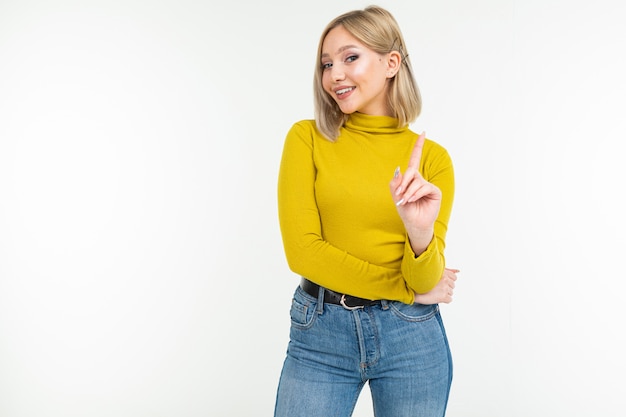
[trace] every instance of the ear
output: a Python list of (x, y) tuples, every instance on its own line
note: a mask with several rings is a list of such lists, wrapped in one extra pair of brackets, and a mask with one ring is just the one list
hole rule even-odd
[(387, 58), (387, 78), (393, 78), (396, 74), (400, 68), (402, 58), (400, 53), (394, 50), (388, 53)]

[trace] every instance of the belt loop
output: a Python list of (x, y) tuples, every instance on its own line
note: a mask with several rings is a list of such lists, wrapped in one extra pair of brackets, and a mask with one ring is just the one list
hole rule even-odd
[(388, 301), (383, 299), (382, 301), (381, 299), (381, 304), (382, 310), (387, 310), (389, 308), (389, 304)]
[(318, 301), (317, 310), (318, 314), (322, 314), (323, 313), (324, 301), (324, 294), (325, 288), (321, 286), (319, 286), (318, 293)]

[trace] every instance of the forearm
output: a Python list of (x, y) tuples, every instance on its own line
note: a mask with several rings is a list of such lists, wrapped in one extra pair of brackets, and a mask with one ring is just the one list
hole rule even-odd
[(426, 229), (407, 229), (407, 235), (412, 249), (415, 255), (415, 257), (419, 257), (427, 248), (433, 239), (434, 235), (434, 225)]
[[(407, 235), (407, 243), (402, 264), (402, 272), (408, 285), (417, 293), (425, 293), (431, 291), (439, 281), (445, 267), (444, 251), (445, 247), (445, 241), (454, 195), (454, 175), (452, 165), (447, 152), (441, 152), (438, 157), (433, 159), (428, 165), (428, 169), (424, 169), (424, 178), (433, 186), (424, 185), (419, 188), (430, 189), (433, 195), (423, 197), (425, 208), (431, 203), (439, 202), (436, 218), (425, 216), (426, 212), (409, 211), (404, 205), (398, 208), (403, 220)], [(397, 181), (391, 185), (397, 186), (400, 181)]]
[(417, 293), (426, 293), (433, 289), (438, 282), (445, 267), (445, 260), (442, 247), (443, 243), (436, 237), (434, 237), (424, 251), (418, 257), (414, 252), (411, 245), (407, 242), (405, 246), (405, 252), (402, 260), (401, 269), (403, 277), (407, 284), (407, 286)]
[(292, 271), (332, 290), (370, 299), (378, 299), (387, 298), (389, 294), (402, 294), (402, 301), (410, 302), (414, 296), (413, 291), (407, 285), (400, 271), (376, 265), (358, 258), (320, 239), (313, 238), (305, 243), (302, 241), (298, 244), (283, 233), (283, 239), (287, 261)]

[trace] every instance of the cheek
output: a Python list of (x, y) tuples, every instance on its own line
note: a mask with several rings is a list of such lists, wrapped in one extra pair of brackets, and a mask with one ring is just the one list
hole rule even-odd
[(369, 70), (368, 72), (368, 67), (365, 65), (356, 65), (351, 68), (351, 77), (355, 80), (360, 80), (367, 77)]
[(350, 72), (351, 78), (356, 82), (363, 84), (370, 84), (380, 78), (384, 78), (384, 75), (379, 74), (378, 68), (374, 67), (370, 65), (355, 65)]
[(330, 93), (331, 84), (330, 80), (330, 76), (328, 72), (323, 72), (322, 75), (321, 81), (323, 89), (328, 93)]
[(379, 80), (385, 81), (386, 77), (385, 75), (386, 71), (385, 68), (377, 62), (367, 60), (363, 59), (358, 64), (351, 67), (350, 75), (352, 79), (361, 83), (366, 83), (368, 84), (375, 83)]

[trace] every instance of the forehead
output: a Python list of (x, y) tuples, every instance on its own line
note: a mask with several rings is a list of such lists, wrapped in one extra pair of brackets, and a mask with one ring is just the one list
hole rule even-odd
[(331, 56), (341, 52), (346, 49), (353, 48), (367, 48), (341, 25), (330, 30), (325, 37), (322, 45), (321, 52), (322, 56)]

